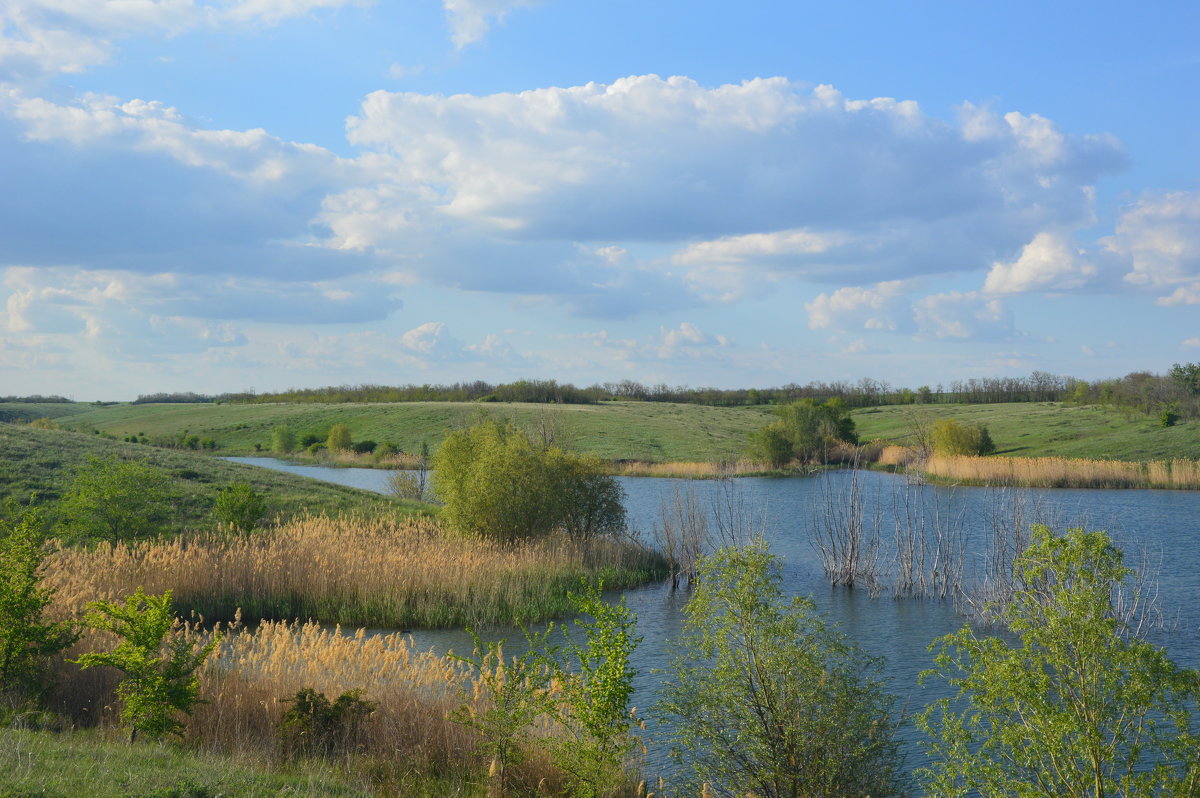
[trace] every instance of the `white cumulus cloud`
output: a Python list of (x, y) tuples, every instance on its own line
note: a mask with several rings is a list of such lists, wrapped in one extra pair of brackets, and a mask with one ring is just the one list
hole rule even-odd
[(539, 0), (444, 0), (443, 5), (451, 32), (452, 41), (460, 49), (481, 40), (494, 25), (502, 22), (509, 12), (518, 8), (535, 6)]
[(1159, 300), (1162, 305), (1200, 304), (1200, 192), (1177, 191), (1147, 194), (1122, 214), (1111, 237), (1104, 239), (1105, 245), (1113, 252), (1128, 259), (1131, 268), (1125, 278), (1129, 283), (1168, 293)]
[(989, 298), (975, 291), (965, 292), (951, 291), (924, 297), (913, 304), (914, 317), (920, 337), (955, 340), (999, 340), (1014, 336), (1011, 314), (999, 299)]
[(811, 329), (827, 328), (849, 330), (858, 329), (896, 331), (911, 329), (911, 306), (905, 295), (911, 286), (905, 281), (880, 282), (871, 288), (851, 286), (840, 288), (829, 294), (821, 293), (811, 302), (805, 304)]
[(996, 262), (988, 274), (984, 286), (984, 292), (992, 294), (1015, 294), (1033, 291), (1058, 291), (1076, 289), (1088, 284), (1097, 274), (1097, 267), (1086, 260), (1081, 251), (1073, 247), (1064, 235), (1042, 232), (1023, 248), (1019, 257), (1010, 263)]

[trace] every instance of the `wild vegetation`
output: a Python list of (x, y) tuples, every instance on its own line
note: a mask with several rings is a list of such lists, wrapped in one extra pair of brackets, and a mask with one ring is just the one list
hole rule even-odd
[(1126, 621), (1114, 613), (1113, 595), (1133, 574), (1105, 533), (1073, 529), (1058, 538), (1046, 526), (1034, 526), (1032, 544), (1014, 563), (1019, 586), (1002, 617), (1019, 642), (994, 636), (980, 637), (969, 626), (934, 643), (938, 653), (935, 669), (923, 677), (945, 679), (958, 695), (934, 702), (918, 720), (930, 736), (929, 749), (935, 761), (920, 773), (931, 796), (960, 796), (969, 791), (982, 796), (1108, 796), (1195, 795), (1200, 792), (1200, 679), (1196, 672), (1178, 667), (1158, 648), (1139, 639)]
[(632, 586), (665, 575), (665, 561), (649, 549), (604, 538), (576, 542), (563, 535), (503, 542), (468, 538), (449, 532), (432, 520), (350, 516), (309, 516), (248, 535), (231, 536), (222, 532), (197, 533), (186, 538), (60, 549), (49, 558), (47, 582), (69, 607), (82, 600), (115, 600), (142, 585), (150, 594), (172, 589), (176, 605), (214, 620), (231, 620), (239, 608), (246, 619), (313, 618), (332, 623), (398, 628), (496, 625), (554, 617), (570, 610), (567, 594), (582, 578), (602, 578), (612, 588)]
[[(746, 544), (744, 507), (700, 508), (682, 492), (662, 507), (661, 554), (623, 539), (619, 490), (596, 457), (564, 451), (580, 427), (565, 423), (633, 403), (564, 406), (560, 415), (526, 407), (523, 423), (497, 415), (449, 433), (433, 461), (436, 488), (448, 505), (440, 519), (399, 517), (403, 504), (375, 497), (357, 514), (307, 514), (271, 521), (279, 494), (258, 479), (264, 472), (233, 469), (193, 492), (180, 464), (231, 465), (199, 454), (146, 447), (141, 429), (127, 447), (90, 435), (54, 429), (85, 417), (66, 413), (37, 426), (0, 427), (0, 445), (50, 449), (27, 483), (50, 485), (45, 517), (65, 539), (49, 546), (27, 509), (13, 507), (0, 523), (0, 651), (18, 652), (0, 689), (0, 716), (34, 726), (125, 726), (272, 770), (336, 764), (329, 793), (612, 796), (637, 793), (638, 720), (628, 707), (638, 635), (628, 609), (602, 601), (595, 584), (618, 588), (669, 575), (690, 581), (684, 633), (658, 711), (673, 724), (664, 732), (692, 776), (684, 789), (701, 795), (889, 795), (906, 791), (894, 737), (897, 722), (873, 661), (825, 623), (805, 600), (784, 598), (775, 562), (761, 542)], [(814, 516), (826, 572), (839, 584), (902, 596), (951, 598), (974, 617), (1003, 624), (1007, 639), (968, 629), (942, 641), (938, 672), (960, 695), (923, 713), (936, 761), (921, 776), (931, 794), (1074, 794), (1133, 794), (1167, 785), (1180, 795), (1198, 792), (1197, 677), (1140, 640), (1121, 602), (1128, 573), (1108, 538), (1074, 531), (1059, 539), (1039, 528), (1028, 550), (1024, 517), (1001, 507), (985, 556), (987, 585), (968, 584), (960, 520), (906, 487), (894, 494), (894, 536), (869, 515), (852, 478), (846, 495), (829, 492)], [(571, 637), (531, 632), (528, 653), (506, 658), (501, 644), (485, 644), (463, 659), (418, 652), (402, 634), (348, 635), (294, 618), (393, 628), (509, 624), (582, 612)], [(856, 426), (842, 401), (812, 400), (777, 406), (775, 430), (791, 458), (817, 462), (852, 449)], [(394, 443), (317, 404), (320, 426), (302, 426), (294, 408), (244, 435), (266, 445), (372, 457)], [(965, 409), (937, 407), (924, 451), (873, 444), (869, 451), (880, 459), (1022, 464), (1025, 458), (967, 457), (950, 451), (984, 452), (991, 423)], [(184, 513), (140, 529), (139, 519), (106, 521), (107, 504), (136, 504), (125, 488), (142, 481), (156, 506), (178, 505)], [(771, 419), (760, 406), (734, 409), (657, 404), (651, 417), (677, 424), (725, 411), (752, 420), (740, 437)], [(1178, 457), (1174, 463), (1117, 464), (1163, 486), (1193, 480), (1197, 461)], [(67, 747), (41, 733), (1, 731), (46, 767)], [(1066, 776), (1061, 783), (1025, 783), (1046, 765), (1013, 741), (1042, 738)], [(217, 776), (186, 785), (177, 775), (144, 788), (202, 797), (220, 788)], [(185, 427), (166, 436), (178, 446), (223, 449), (207, 428)], [(42, 790), (30, 765), (0, 755), (24, 790)], [(1127, 421), (1173, 435), (1193, 423), (1177, 417), (1170, 426), (1140, 418)], [(207, 412), (276, 412), (276, 405), (208, 405)], [(1067, 655), (1081, 650), (1108, 669), (1075, 669)], [(1076, 675), (1101, 701), (1070, 703)], [(146, 405), (135, 411), (192, 413), (196, 404)], [(84, 761), (104, 744), (84, 734), (76, 750)], [(384, 456), (425, 460), (417, 448)], [(90, 629), (71, 627), (91, 605)], [(30, 677), (31, 670), (58, 677), (52, 686)], [(193, 501), (200, 524), (180, 521)]]
[(776, 407), (774, 411), (780, 419), (754, 432), (749, 437), (748, 451), (751, 457), (774, 468), (780, 468), (793, 460), (804, 462), (825, 462), (831, 450), (840, 450), (846, 443), (852, 446), (858, 443), (854, 422), (844, 402), (836, 397), (823, 403), (805, 399)]
[(668, 720), (673, 753), (691, 772), (691, 793), (734, 797), (751, 794), (768, 798), (900, 795), (904, 789), (892, 701), (879, 676), (880, 661), (865, 654), (816, 614), (810, 600), (784, 597), (776, 562), (760, 540), (745, 547), (721, 548), (702, 561), (697, 587), (685, 607), (685, 625), (657, 710)]
[(433, 458), (433, 489), (444, 504), (442, 517), (447, 525), (462, 532), (502, 542), (542, 536), (557, 530), (574, 540), (591, 540), (625, 531), (625, 513), (620, 486), (605, 472), (598, 458), (565, 452), (549, 439), (540, 440), (510, 424), (490, 420), (448, 436)]
[(1200, 460), (1180, 459), (1139, 463), (1116, 460), (1067, 459), (1050, 457), (1032, 458), (987, 458), (975, 456), (950, 456), (936, 455), (924, 461), (920, 468), (924, 473), (955, 482), (990, 485), (1012, 485), (1059, 488), (1123, 488), (1200, 489)]
[[(121, 537), (138, 528), (149, 534), (178, 534), (186, 530), (210, 527), (216, 522), (213, 514), (220, 492), (234, 483), (245, 484), (264, 501), (263, 518), (289, 517), (310, 512), (335, 515), (341, 512), (400, 514), (431, 512), (429, 505), (396, 499), (303, 477), (225, 461), (196, 453), (125, 444), (92, 435), (34, 428), (27, 425), (0, 424), (0, 500), (12, 499), (23, 505), (42, 505), (56, 536), (92, 530), (110, 539), (112, 535), (99, 533), (101, 519), (126, 518), (125, 501), (142, 508), (144, 516), (129, 516), (119, 527)], [(82, 472), (103, 482), (115, 476), (131, 477), (146, 472), (155, 478), (145, 483), (145, 495), (157, 494), (158, 504), (146, 504), (140, 497), (141, 479), (117, 479), (110, 494), (102, 483), (78, 494), (84, 486), (76, 476)], [(86, 501), (62, 506), (59, 500), (73, 493)], [(88, 464), (94, 459), (104, 464), (98, 471)], [(145, 522), (156, 515), (160, 522), (151, 527)], [(94, 517), (86, 508), (90, 504), (98, 511)]]

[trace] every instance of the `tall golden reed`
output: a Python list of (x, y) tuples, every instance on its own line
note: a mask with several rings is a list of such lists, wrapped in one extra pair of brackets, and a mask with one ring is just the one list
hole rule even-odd
[(1137, 488), (1200, 489), (1200, 461), (1181, 459), (1143, 463), (1112, 460), (1078, 459), (1052, 457), (1028, 458), (955, 456), (934, 455), (925, 462), (923, 471), (942, 478), (980, 483), (1037, 487), (1083, 488)]
[[(399, 632), (387, 634), (347, 633), (312, 623), (264, 622), (256, 626), (224, 629), (221, 645), (199, 670), (202, 702), (187, 721), (185, 739), (189, 745), (260, 762), (279, 762), (298, 752), (288, 751), (278, 733), (282, 717), (298, 690), (312, 687), (332, 700), (348, 690), (358, 689), (376, 707), (358, 737), (360, 747), (346, 763), (351, 771), (362, 771), (367, 761), (394, 788), (422, 774), (436, 774), (464, 784), (480, 781), (483, 761), (478, 755), (476, 734), (447, 718), (450, 710), (466, 702), (475, 705), (481, 701), (479, 680), (459, 660), (414, 648), (411, 637)], [(60, 660), (53, 703), (81, 724), (116, 725), (116, 672), (109, 669), (84, 670)], [(517, 777), (526, 784), (562, 781), (544, 757), (533, 756)], [(116, 641), (109, 633), (88, 632), (69, 655), (111, 647)], [(212, 632), (195, 626), (175, 630), (202, 644)]]
[(656, 554), (632, 544), (606, 540), (578, 543), (559, 537), (508, 544), (465, 538), (444, 531), (432, 520), (310, 516), (245, 536), (213, 531), (170, 540), (98, 545), (95, 549), (63, 548), (48, 559), (46, 585), (56, 590), (57, 604), (78, 609), (91, 600), (117, 600), (141, 586), (150, 594), (172, 589), (177, 608), (196, 610), (213, 620), (230, 619), (239, 608), (249, 618), (314, 619), (351, 625), (442, 627), (510, 623), (517, 617), (530, 621), (569, 611), (566, 592), (582, 578), (602, 574), (608, 587), (622, 587), (660, 575), (664, 565)]
[(758, 473), (770, 470), (769, 466), (761, 462), (743, 459), (720, 461), (665, 462), (661, 463), (641, 461), (622, 461), (613, 463), (611, 471), (614, 475), (625, 476), (702, 479), (710, 479)]

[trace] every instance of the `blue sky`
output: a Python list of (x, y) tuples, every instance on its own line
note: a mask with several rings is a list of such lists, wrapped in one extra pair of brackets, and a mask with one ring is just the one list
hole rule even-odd
[(843, 3), (437, 0), (8, 0), (0, 19), (0, 394), (59, 393), (82, 399), (122, 399), (153, 391), (218, 391), (369, 382), (389, 384), (548, 377), (580, 383), (630, 378), (652, 383), (745, 386), (869, 377), (907, 386), (1042, 370), (1092, 379), (1200, 359), (1200, 7), (1193, 3)]

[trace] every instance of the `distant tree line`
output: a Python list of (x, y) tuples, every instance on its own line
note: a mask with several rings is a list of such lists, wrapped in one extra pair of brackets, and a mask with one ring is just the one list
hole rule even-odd
[[(1177, 419), (1200, 418), (1200, 364), (1175, 364), (1167, 374), (1159, 375), (1142, 370), (1120, 378), (1091, 381), (1037, 370), (1024, 377), (984, 377), (913, 387), (897, 387), (884, 380), (865, 378), (855, 381), (813, 381), (766, 388), (722, 388), (659, 384), (648, 385), (632, 380), (599, 383), (584, 387), (549, 379), (524, 379), (509, 383), (494, 384), (485, 381), (393, 386), (367, 384), (332, 386), (260, 393), (246, 392), (206, 395), (189, 392), (140, 395), (135, 403), (186, 403), (223, 402), (238, 403), (303, 402), (320, 403), (413, 402), (418, 401), (589, 404), (615, 400), (682, 403), (723, 406), (788, 405), (804, 399), (820, 404), (836, 399), (850, 409), (895, 404), (974, 404), (1069, 401), (1081, 404), (1101, 404), (1152, 415), (1167, 413)], [(59, 397), (27, 397), (22, 399), (8, 398), (2, 401), (68, 401)]]
[(21, 396), (12, 395), (0, 397), (0, 402), (7, 403), (72, 403), (73, 400), (57, 395), (51, 395), (47, 396), (39, 394), (31, 394), (33, 395)]

